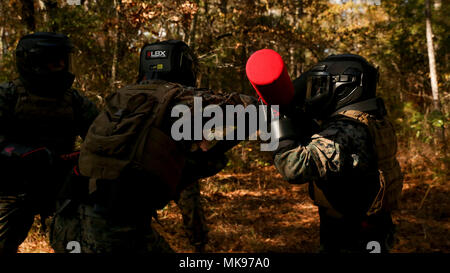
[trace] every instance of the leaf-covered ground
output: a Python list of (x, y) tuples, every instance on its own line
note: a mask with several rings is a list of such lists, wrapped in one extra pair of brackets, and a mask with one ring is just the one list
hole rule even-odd
[[(239, 173), (222, 172), (201, 182), (205, 213), (210, 230), (209, 236), (210, 240), (206, 248), (206, 252), (317, 252), (319, 243), (319, 224), (318, 211), (309, 198), (306, 185), (291, 185), (283, 181), (273, 166), (266, 166)], [(394, 221), (397, 225), (397, 243), (392, 252), (450, 252), (450, 216), (449, 183), (429, 183), (430, 177), (426, 171), (417, 170), (411, 174), (406, 173), (400, 209), (394, 213)], [(154, 228), (160, 232), (177, 252), (193, 252), (194, 250), (184, 233), (181, 216), (178, 207), (172, 202), (164, 209), (158, 212), (160, 224), (154, 223)], [(45, 234), (39, 231), (40, 225), (37, 220), (27, 239), (20, 247), (20, 252), (52, 252)], [(407, 168), (403, 162), (402, 167)]]

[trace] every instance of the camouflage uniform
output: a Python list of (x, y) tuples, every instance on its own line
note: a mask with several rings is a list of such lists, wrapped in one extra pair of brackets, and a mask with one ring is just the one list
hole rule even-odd
[(183, 219), (183, 223), (186, 234), (188, 237), (191, 244), (196, 247), (196, 251), (203, 252), (203, 246), (207, 244), (208, 240), (207, 234), (209, 230), (207, 226), (203, 208), (201, 202), (200, 186), (198, 181), (195, 181), (180, 193), (180, 198), (176, 202), (181, 212)]
[(69, 89), (59, 98), (45, 98), (29, 93), (19, 79), (13, 82), (4, 83), (0, 85), (0, 150), (12, 143), (28, 147), (45, 147), (52, 152), (53, 164), (49, 166), (38, 161), (28, 163), (12, 157), (1, 157), (0, 207), (0, 253), (16, 253), (18, 246), (22, 243), (33, 223), (35, 214), (40, 213), (45, 216), (51, 213), (57, 190), (73, 166), (72, 162), (65, 162), (57, 158), (61, 155), (73, 152), (76, 136), (84, 137), (91, 123), (97, 115), (98, 111), (94, 104), (74, 89)]
[[(182, 214), (184, 228), (191, 244), (196, 247), (196, 251), (200, 252), (204, 252), (204, 247), (208, 242), (208, 234), (209, 230), (207, 226), (203, 208), (201, 204), (200, 186), (198, 181), (195, 181), (180, 193), (180, 198), (176, 202)], [(212, 170), (211, 174), (219, 171), (226, 166), (227, 160), (221, 153), (218, 158), (210, 158), (208, 165), (208, 169)], [(239, 103), (239, 100), (243, 100), (244, 105), (254, 103), (250, 97), (242, 96), (238, 98), (238, 96), (234, 95), (229, 103), (234, 104)], [(219, 99), (213, 104), (218, 104), (223, 103)], [(184, 103), (192, 106), (192, 102), (185, 101)], [(203, 90), (199, 92), (208, 92), (210, 91)], [(194, 164), (196, 159), (187, 159), (192, 160)], [(209, 95), (207, 93), (202, 95)], [(209, 98), (210, 101), (213, 98)]]
[[(321, 250), (325, 252), (360, 252), (366, 250), (366, 246), (369, 241), (376, 241), (380, 243), (382, 251), (388, 251), (392, 245), (394, 228), (390, 213), (395, 207), (402, 186), (400, 169), (395, 158), (396, 148), (395, 134), (391, 125), (386, 119), (356, 111), (349, 114), (344, 112), (333, 116), (323, 123), (319, 132), (311, 136), (308, 140), (299, 142), (288, 140), (280, 142), (280, 147), (275, 156), (275, 165), (285, 179), (293, 183), (309, 183), (310, 196), (319, 207), (320, 225)], [(360, 116), (383, 125), (376, 129), (384, 135), (376, 136), (366, 122), (361, 122)], [(382, 160), (389, 162), (389, 169), (385, 169)]]
[[(149, 193), (155, 190), (150, 177), (138, 190), (129, 182), (143, 180), (139, 175), (132, 177), (125, 175), (127, 181), (117, 181), (116, 185), (97, 180), (96, 191), (90, 194), (87, 193), (87, 183), (84, 184), (84, 196), (73, 204), (61, 209), (55, 218), (53, 233), (51, 237), (52, 245), (57, 252), (64, 252), (68, 241), (80, 241), (81, 253), (110, 253), (119, 252), (136, 253), (159, 252), (173, 252), (169, 245), (151, 226), (151, 215), (156, 215), (156, 209), (150, 206)], [(244, 104), (255, 103), (252, 98), (236, 94), (227, 95), (190, 87), (182, 87), (174, 95), (164, 116), (161, 129), (164, 133), (170, 136), (171, 127), (176, 118), (170, 117), (170, 111), (173, 106), (180, 104), (188, 105), (193, 115), (193, 96), (202, 97), (204, 106), (214, 104), (221, 106), (228, 104)], [(210, 162), (214, 162), (214, 155), (204, 153), (204, 157), (192, 157), (193, 160), (186, 160), (186, 164), (183, 170), (183, 174), (181, 190), (200, 178), (212, 175), (218, 172), (224, 165), (216, 169), (208, 167)], [(207, 231), (204, 225), (200, 225), (202, 232), (197, 233), (191, 229), (200, 221), (204, 222), (203, 215), (199, 213), (199, 207), (187, 211), (185, 206), (181, 205), (181, 209), (185, 211), (184, 216), (185, 222), (194, 237)], [(205, 141), (181, 141), (177, 143), (179, 149), (183, 149), (189, 154), (201, 154), (199, 148)], [(200, 204), (198, 187), (194, 184), (191, 189), (181, 194), (180, 204), (195, 195), (195, 202), (187, 201), (197, 206)], [(206, 236), (202, 238), (194, 238), (202, 243)], [(74, 232), (75, 225), (80, 227)], [(164, 147), (160, 147), (163, 151), (167, 151)], [(114, 198), (114, 192), (119, 194)], [(155, 192), (156, 197), (161, 194)], [(223, 154), (217, 158), (222, 158)]]

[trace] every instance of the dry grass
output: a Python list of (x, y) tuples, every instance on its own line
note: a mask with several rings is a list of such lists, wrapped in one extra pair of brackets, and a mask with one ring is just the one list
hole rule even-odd
[[(210, 241), (206, 248), (207, 252), (317, 252), (319, 243), (319, 220), (317, 210), (308, 196), (306, 185), (291, 185), (283, 181), (273, 166), (252, 168), (247, 172), (222, 172), (215, 176), (202, 180), (201, 183), (205, 212), (210, 231), (209, 235)], [(397, 243), (392, 252), (450, 252), (449, 232), (450, 222), (449, 182), (441, 179), (439, 183), (434, 180), (429, 168), (418, 157), (414, 157), (413, 150), (402, 150), (399, 157), (402, 167), (406, 174), (401, 205), (398, 211), (394, 213), (394, 221), (398, 226)], [(193, 252), (194, 248), (189, 243), (184, 233), (178, 207), (172, 201), (165, 209), (158, 212), (160, 224), (154, 223), (154, 228), (160, 232), (177, 252)], [(39, 232), (39, 223), (36, 222), (26, 241), (20, 247), (20, 252), (52, 252), (46, 236)], [(427, 198), (423, 198), (428, 189)], [(426, 151), (421, 149), (422, 155)]]
[(34, 223), (26, 239), (19, 247), (18, 253), (55, 253), (49, 244), (48, 235), (42, 228), (40, 218), (40, 217), (36, 215)]

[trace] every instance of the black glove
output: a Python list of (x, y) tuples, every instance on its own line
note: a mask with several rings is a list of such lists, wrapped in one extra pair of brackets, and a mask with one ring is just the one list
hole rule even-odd
[(274, 156), (278, 154), (294, 148), (300, 145), (306, 145), (310, 141), (310, 137), (316, 132), (320, 129), (317, 123), (306, 113), (298, 109), (287, 111), (285, 108), (280, 114), (279, 119), (271, 122), (273, 137), (278, 138), (279, 144), (278, 148), (273, 153)]
[(26, 168), (31, 167), (49, 167), (53, 165), (53, 156), (51, 151), (45, 147), (31, 147), (19, 144), (12, 143), (4, 146), (0, 153), (0, 157), (5, 161), (12, 162), (16, 162)]
[[(46, 197), (53, 188), (53, 179), (52, 175), (53, 159), (52, 153), (45, 147), (31, 147), (14, 143), (9, 143), (0, 150), (0, 172), (2, 177), (0, 183), (0, 191), (9, 192), (26, 192), (29, 198), (33, 200), (51, 200)], [(33, 208), (37, 211), (43, 212), (44, 202), (38, 201), (33, 203)]]
[(285, 139), (295, 139), (299, 137), (300, 135), (298, 128), (292, 119), (284, 115), (280, 114), (279, 119), (271, 121), (272, 136), (280, 141), (284, 140)]

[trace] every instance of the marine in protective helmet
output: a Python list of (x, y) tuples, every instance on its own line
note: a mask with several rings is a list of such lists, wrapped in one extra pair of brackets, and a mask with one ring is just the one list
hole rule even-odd
[(320, 122), (320, 127), (313, 135), (280, 137), (281, 141), (274, 160), (276, 167), (286, 180), (292, 183), (309, 183), (310, 196), (319, 208), (320, 222), (321, 250), (325, 252), (364, 252), (368, 243), (373, 240), (379, 243), (381, 251), (387, 251), (392, 247), (394, 226), (392, 222), (391, 211), (396, 208), (402, 186), (402, 179), (399, 165), (395, 157), (397, 146), (395, 133), (392, 124), (386, 119), (386, 112), (382, 99), (376, 97), (377, 70), (361, 56), (350, 54), (332, 55), (315, 65), (294, 82), (297, 97), (302, 101), (305, 112)]
[[(51, 243), (57, 252), (66, 250), (67, 241), (80, 241), (81, 252), (96, 253), (131, 252), (136, 253), (159, 252), (173, 252), (172, 248), (158, 232), (152, 228), (151, 221), (157, 210), (162, 208), (171, 200), (181, 195), (178, 201), (189, 238), (198, 251), (202, 251), (207, 240), (207, 230), (200, 201), (200, 194), (196, 181), (200, 178), (213, 175), (227, 164), (221, 160), (229, 146), (202, 150), (199, 143), (191, 140), (175, 141), (171, 136), (171, 129), (174, 119), (170, 109), (181, 104), (193, 110), (195, 97), (201, 97), (204, 105), (219, 104), (225, 107), (225, 102), (231, 104), (242, 104), (255, 101), (235, 93), (226, 95), (195, 87), (194, 57), (185, 43), (171, 40), (147, 45), (142, 47), (138, 82), (124, 87), (111, 94), (107, 101), (105, 108), (91, 126), (80, 154), (80, 173), (90, 178), (89, 185), (84, 185), (81, 190), (86, 198), (81, 198), (76, 206), (81, 210), (76, 209), (56, 216), (54, 232)], [(83, 230), (83, 232), (69, 232), (74, 226)], [(223, 164), (217, 167), (213, 165), (216, 161)], [(206, 139), (202, 144), (209, 147)]]
[(70, 88), (74, 80), (74, 75), (70, 73), (70, 58), (73, 46), (68, 37), (64, 34), (44, 32), (32, 33), (21, 38), (16, 49), (16, 63), (21, 81), (29, 91), (42, 96), (61, 96), (64, 90)]
[[(361, 56), (352, 54), (343, 54), (339, 55), (332, 55), (315, 65), (309, 70), (301, 75), (294, 83), (296, 89), (296, 93), (300, 93), (304, 100), (304, 107), (306, 112), (319, 119), (323, 119), (329, 117), (333, 112), (338, 110), (345, 106), (372, 99), (376, 97), (376, 87), (378, 79), (378, 70), (370, 64)], [(376, 102), (372, 100), (371, 103)]]
[(186, 86), (196, 86), (196, 74), (195, 57), (190, 48), (183, 41), (175, 40), (168, 40), (145, 45), (141, 50), (138, 82), (145, 80), (152, 80), (156, 79), (179, 83)]
[[(196, 60), (195, 56), (187, 44), (179, 40), (168, 40), (145, 45), (141, 50), (138, 82), (147, 82), (153, 80), (161, 80), (178, 83), (185, 86), (196, 87)], [(180, 193), (180, 195), (176, 202), (180, 209), (183, 218), (184, 228), (191, 244), (195, 247), (197, 252), (203, 252), (205, 245), (208, 241), (208, 229), (202, 206), (200, 200), (200, 187), (198, 182), (194, 182)], [(225, 159), (221, 158), (221, 160), (226, 162)], [(220, 169), (226, 165), (221, 165)]]
[(16, 50), (16, 63), (20, 78), (0, 85), (0, 174), (1, 178), (0, 189), (0, 253), (15, 253), (27, 235), (36, 214), (40, 214), (42, 220), (52, 213), (57, 191), (74, 166), (76, 160), (73, 155), (76, 136), (84, 137), (91, 123), (99, 112), (94, 104), (71, 87), (74, 77), (70, 72), (70, 53), (73, 47), (66, 35), (56, 33), (38, 32), (21, 37)]

